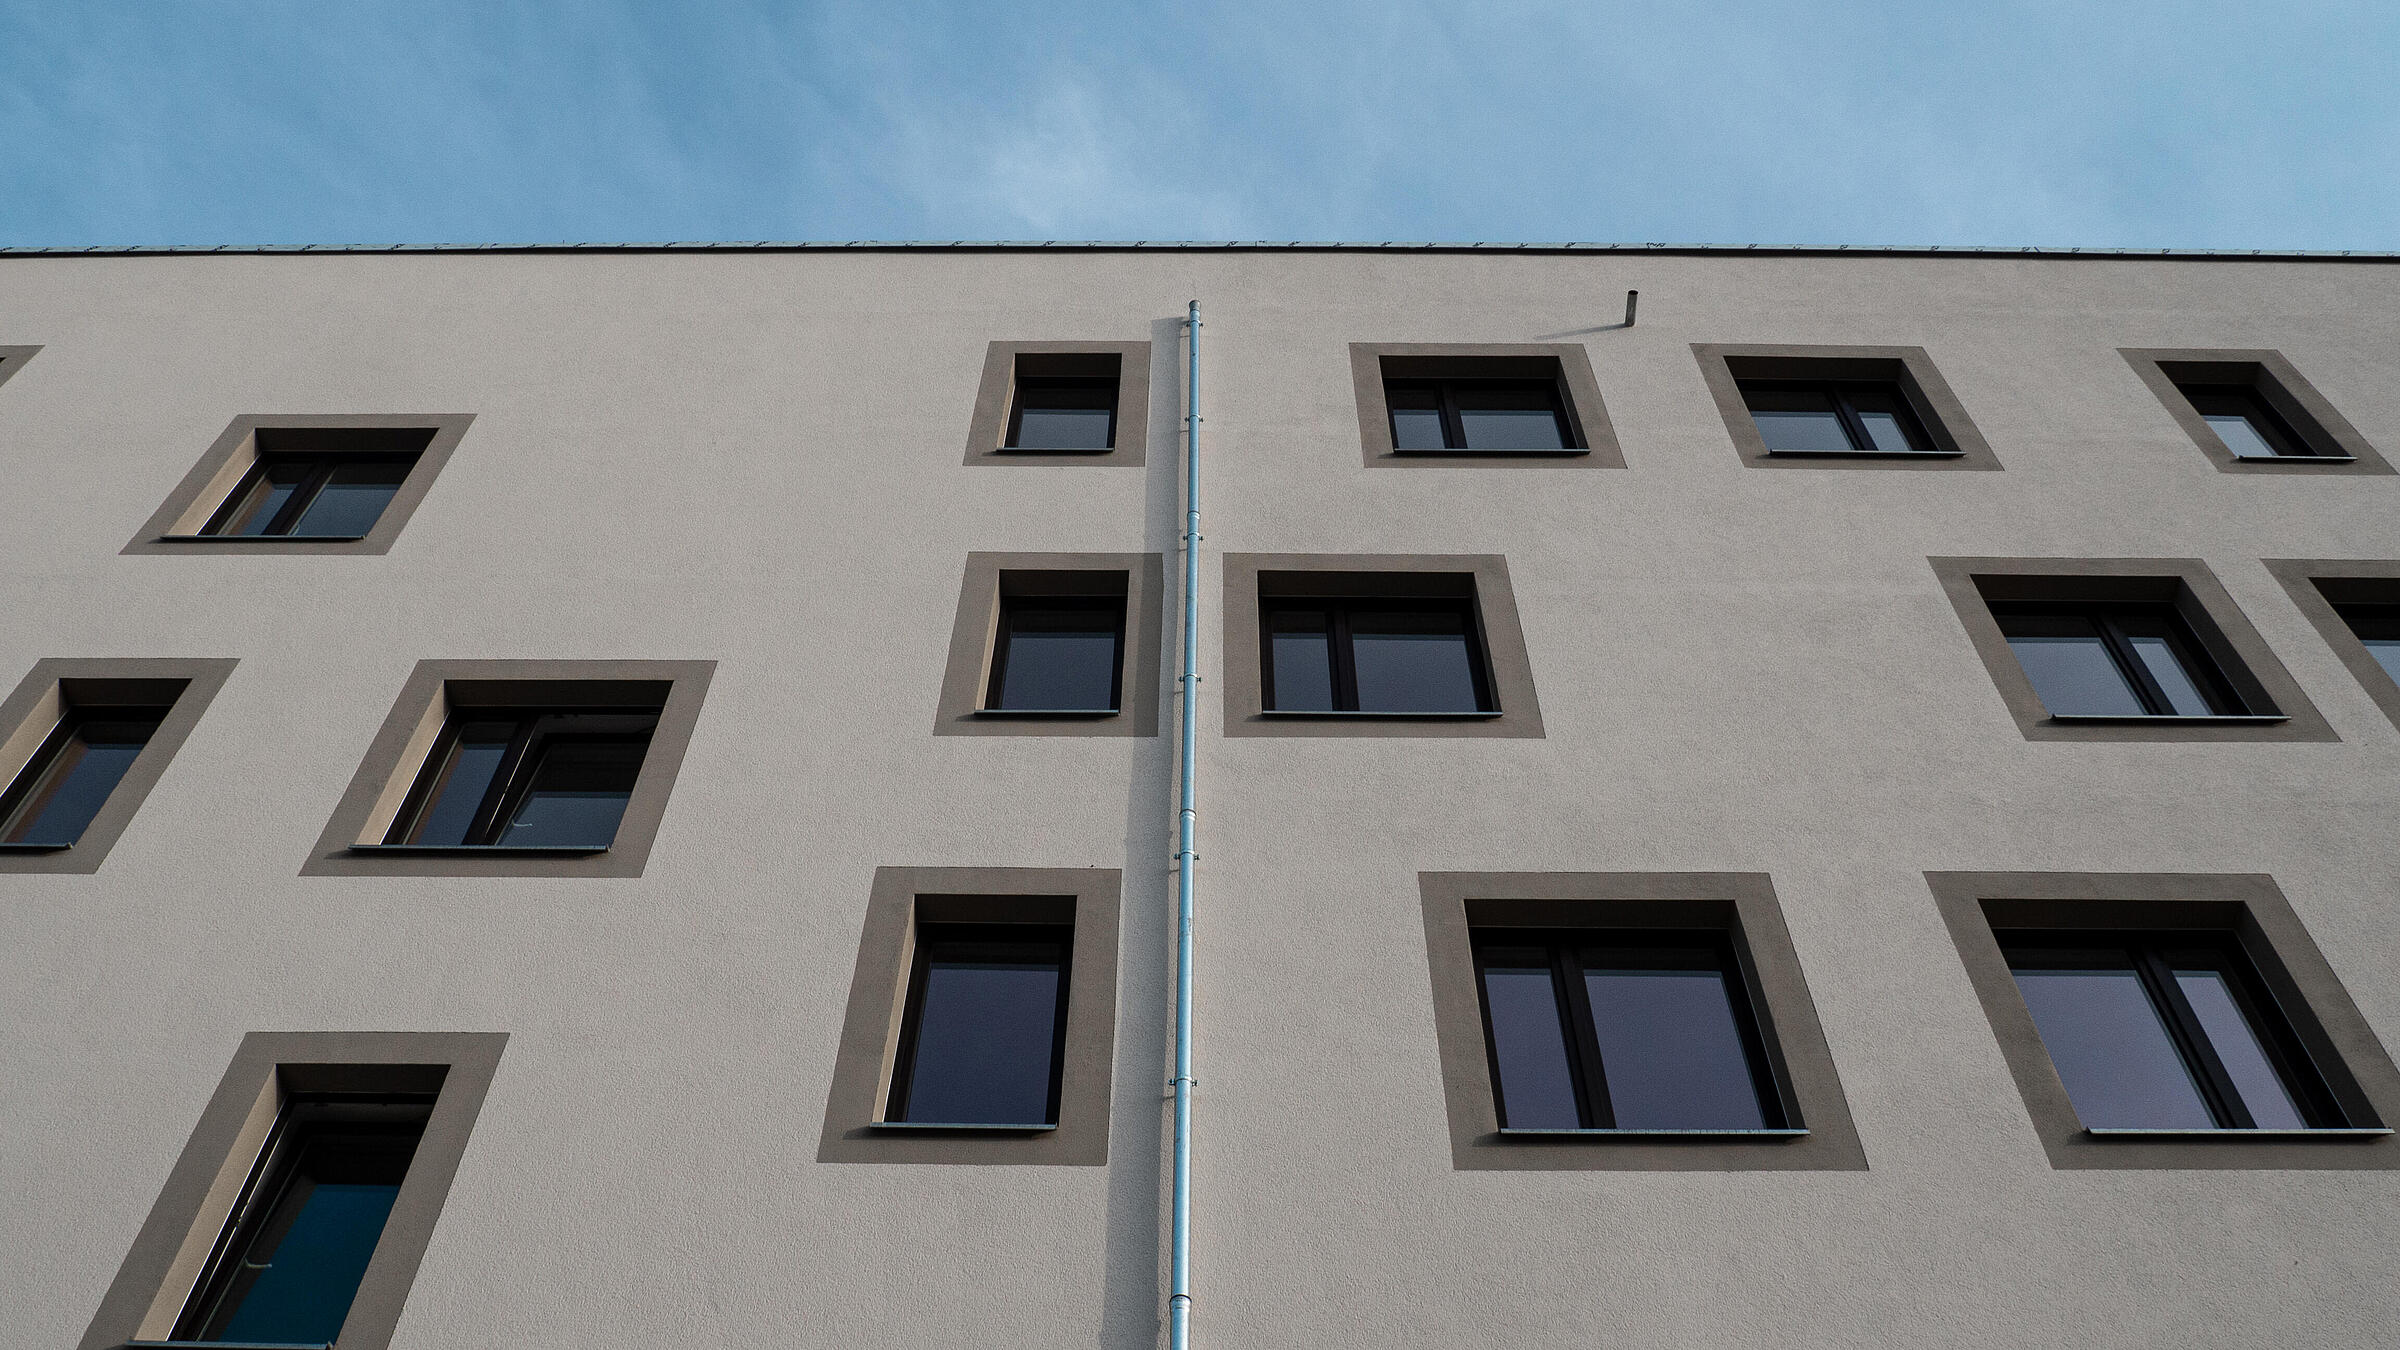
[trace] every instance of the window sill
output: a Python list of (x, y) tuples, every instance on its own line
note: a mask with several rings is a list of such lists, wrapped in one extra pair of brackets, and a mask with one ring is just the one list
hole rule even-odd
[(2358, 462), (2354, 455), (2252, 455), (2234, 454), (2233, 461), (2241, 463), (2315, 464), (2341, 464)]
[(1496, 719), (1504, 715), (1500, 710), (1480, 711), (1398, 712), (1343, 710), (1294, 710), (1262, 709), (1260, 716), (1281, 720), (1420, 720), (1443, 721)]
[(2236, 1129), (2153, 1129), (2088, 1127), (2082, 1132), (2097, 1139), (2171, 1141), (2195, 1140), (2273, 1141), (2296, 1140), (2356, 1141), (2390, 1136), (2395, 1132), (2388, 1128)]
[(1501, 457), (1563, 458), (1591, 455), (1588, 447), (1566, 448), (1492, 448), (1393, 449), (1392, 453), (1397, 456), (1412, 458), (1448, 458), (1467, 459)]
[(1805, 1137), (1811, 1132), (1805, 1128), (1783, 1129), (1538, 1129), (1503, 1128), (1497, 1132), (1502, 1138), (1550, 1138), (1604, 1140), (1608, 1139), (1645, 1140), (1716, 1139), (1783, 1139)]
[[(222, 544), (359, 542), (368, 536), (362, 535), (288, 535), (161, 535), (156, 542), (172, 544)], [(219, 1344), (194, 1342), (172, 1344)]]
[(1823, 458), (1879, 460), (1938, 459), (1957, 459), (1966, 457), (1964, 451), (1908, 451), (1904, 452), (1845, 450), (1784, 450), (1768, 449), (1766, 455), (1776, 458)]
[(1022, 719), (1089, 719), (1121, 716), (1119, 709), (1001, 709), (979, 708), (972, 711), (972, 716), (979, 718)]
[(1116, 446), (1096, 447), (1051, 447), (1007, 445), (998, 447), (991, 453), (1002, 454), (1048, 455), (1108, 455), (1116, 452)]
[(1029, 1124), (954, 1123), (875, 1121), (869, 1123), (869, 1128), (878, 1131), (905, 1132), (942, 1132), (946, 1133), (969, 1132), (1028, 1134), (1055, 1131), (1060, 1127), (1053, 1123)]
[(2050, 723), (2068, 725), (2134, 725), (2163, 724), (2186, 725), (2268, 725), (2289, 722), (2288, 715), (2219, 715), (2197, 716), (2163, 715), (2097, 715), (2051, 714), (2046, 720)]
[(72, 848), (73, 844), (62, 844), (19, 842), (0, 843), (0, 854), (18, 854), (31, 855), (61, 852)]
[(134, 1340), (121, 1343), (117, 1350), (333, 1350), (333, 1342), (287, 1343), (283, 1342), (167, 1341)]
[(566, 845), (542, 846), (474, 845), (352, 844), (347, 851), (351, 854), (376, 857), (575, 857), (595, 855), (609, 851), (609, 845)]

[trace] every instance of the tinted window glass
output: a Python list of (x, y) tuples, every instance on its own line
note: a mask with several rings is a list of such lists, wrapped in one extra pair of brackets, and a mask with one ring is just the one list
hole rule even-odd
[(1553, 385), (1535, 382), (1461, 382), (1451, 386), (1464, 448), (1477, 450), (1562, 449), (1570, 445)]
[(191, 1340), (262, 1344), (320, 1344), (336, 1340), (383, 1230), (421, 1133), (421, 1124), (399, 1126), (299, 1126), (271, 1155), (247, 1213), (238, 1220), (231, 1245), (202, 1297), (199, 1324), (184, 1333)]
[(324, 482), (291, 525), (289, 534), (304, 536), (360, 537), (370, 532), (413, 466), (413, 459), (342, 459), (332, 463)]
[(613, 841), (645, 755), (649, 738), (546, 736), (530, 752), (533, 760), (524, 794), (497, 843), (512, 846), (562, 846), (605, 847)]
[(20, 780), (0, 802), (5, 808), (0, 836), (5, 842), (70, 847), (80, 838), (164, 718), (165, 709), (113, 709), (71, 713), (20, 776)]
[(2137, 716), (2147, 711), (2133, 685), (2110, 652), (2096, 624), (2085, 615), (2001, 615), (2001, 628), (2046, 709), (2054, 715)]
[(2313, 457), (2313, 452), (2255, 391), (2245, 386), (2179, 386), (2212, 430), (2238, 458)]
[(1464, 615), (1454, 610), (1358, 610), (1349, 614), (1358, 710), (1374, 712), (1451, 712), (1480, 710), (1474, 657)]
[(2012, 971), (2050, 1057), (2084, 1125), (2097, 1128), (2210, 1129), (2218, 1124), (2127, 953), (2114, 951), (2010, 953)]
[(1843, 424), (1831, 393), (1819, 390), (1756, 388), (1744, 386), (1744, 397), (1768, 451), (1783, 452), (1848, 453), (1855, 449)]
[(1016, 403), (1006, 444), (1013, 448), (1077, 450), (1106, 450), (1112, 446), (1118, 382), (1111, 380), (1021, 377), (1017, 381)]
[(423, 791), (413, 828), (395, 835), (392, 841), (439, 847), (473, 843), (471, 832), (520, 727), (513, 721), (471, 721), (460, 725)]
[(2400, 605), (2342, 605), (2337, 611), (2369, 652), (2395, 681), (2400, 681)]
[(1897, 391), (1861, 386), (1846, 392), (1853, 410), (1873, 450), (1884, 453), (1905, 453), (1928, 449), (1916, 431), (1915, 417)]
[(1269, 612), (1268, 621), (1272, 675), (1271, 708), (1285, 711), (1328, 711), (1336, 709), (1329, 615), (1325, 610), (1277, 609)]
[(266, 534), (297, 491), (307, 482), (315, 467), (310, 463), (289, 459), (268, 459), (253, 468), (204, 533), (253, 537)]
[(1587, 996), (1615, 1126), (1621, 1129), (1757, 1129), (1765, 1124), (1734, 993), (1719, 952), (1697, 948), (1612, 948), (1586, 950), (1582, 955)]
[(1105, 710), (1117, 708), (1123, 602), (1090, 603), (1011, 601), (1005, 606), (989, 707), (1005, 710)]
[(2308, 1123), (2278, 1070), (2259, 1031), (2245, 1011), (2236, 988), (2235, 977), (2220, 955), (2209, 953), (2179, 953), (2173, 974), (2178, 986), (2256, 1128), (2305, 1129)]
[(906, 1080), (895, 1086), (891, 1119), (917, 1123), (984, 1124), (1054, 1124), (1056, 1046), (1062, 1023), (1067, 957), (1066, 940), (1009, 940), (1006, 933), (931, 927), (922, 930), (906, 1040)]
[(1448, 448), (1439, 391), (1435, 386), (1392, 383), (1386, 387), (1387, 404), (1391, 416), (1395, 449), (1402, 450), (1439, 450)]
[(2165, 699), (2171, 714), (2185, 716), (2206, 716), (2220, 711), (2204, 691), (2204, 685), (2173, 626), (2162, 616), (2123, 615), (2116, 620), (2137, 658)]
[(1480, 952), (1483, 984), (1502, 1126), (1520, 1129), (1573, 1129), (1582, 1127), (1559, 998), (1549, 952), (1546, 948), (1489, 948)]

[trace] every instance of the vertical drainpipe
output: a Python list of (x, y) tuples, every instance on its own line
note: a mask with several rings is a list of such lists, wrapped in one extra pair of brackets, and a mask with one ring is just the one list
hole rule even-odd
[(1194, 299), (1187, 315), (1187, 389), (1183, 611), (1183, 650), (1178, 848), (1176, 859), (1178, 902), (1175, 1013), (1173, 1164), (1170, 1252), (1169, 1350), (1186, 1350), (1189, 1344), (1190, 1280), (1190, 1139), (1192, 1092), (1194, 869), (1195, 861), (1198, 652), (1199, 534), (1198, 485), (1198, 357), (1199, 307)]

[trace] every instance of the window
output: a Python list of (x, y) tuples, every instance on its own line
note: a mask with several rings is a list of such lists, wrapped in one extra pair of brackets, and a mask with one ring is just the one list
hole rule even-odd
[(238, 417), (123, 552), (386, 553), (473, 420), (468, 414), (410, 416)]
[(2400, 603), (2337, 605), (2336, 611), (2372, 657), (2394, 680), (2400, 680)]
[(1723, 932), (1630, 931), (1574, 933), (1494, 929), (1477, 932), (1474, 942), (1502, 1130), (1742, 1131), (1783, 1128), (1784, 1120), (1727, 937)]
[(1367, 467), (1524, 463), (1579, 464), (1621, 468), (1624, 464), (1584, 348), (1578, 344), (1488, 344), (1352, 343), (1349, 349)]
[(329, 1344), (339, 1338), (369, 1261), (375, 1252), (430, 1115), (432, 1097), (423, 1095), (365, 1096), (347, 1094), (287, 1098), (195, 1295), (171, 1339), (200, 1343)]
[(976, 1126), (1054, 1126), (1057, 1122), (1072, 929), (1038, 925), (920, 924), (892, 1085), (884, 1119), (888, 1123)]
[(2195, 559), (1935, 558), (1929, 560), (2011, 717), (2027, 740), (2252, 740), (2323, 741), (2339, 739), (2205, 564)]
[(1737, 451), (1748, 467), (2000, 470), (2000, 463), (1923, 348), (1902, 347), (1694, 344), (1692, 348)]
[(2400, 1143), (2384, 1125), (2400, 1101), (2400, 1075), (2272, 879), (2261, 875), (1928, 872), (1928, 884), (2053, 1167), (2273, 1167), (2384, 1168), (2400, 1166)]
[(509, 1038), (503, 1033), (272, 1033), (247, 1034), (206, 1106), (83, 1337), (87, 1348), (142, 1344), (341, 1347), (345, 1350), (386, 1350)]
[(2394, 724), (2400, 726), (2400, 561), (2271, 559), (2264, 562), (2358, 683)]
[(1237, 555), (1227, 555), (1226, 668), (1228, 735), (1541, 735), (1539, 707), (1504, 560), (1493, 556)]
[(883, 867), (874, 874), (816, 1160), (824, 1162), (1099, 1166), (1107, 1162), (1121, 873), (1099, 869)]
[(1268, 713), (1357, 713), (1373, 715), (1470, 715), (1495, 713), (1470, 600), (1385, 600), (1276, 596), (1261, 605)]
[(640, 876), (655, 837), (713, 670), (713, 661), (420, 661), (334, 813), (302, 875), (491, 875)]
[(2182, 620), (2168, 606), (2003, 604), (1991, 608), (2010, 647), (2052, 717), (2210, 717), (2247, 715), (2248, 709), (2212, 665)]
[(1419, 873), (1434, 1014), (1454, 1167), (1463, 1170), (1687, 1170), (1864, 1169), (1866, 1160), (1771, 883), (1762, 873)]
[(97, 869), (231, 672), (233, 660), (123, 659), (41, 661), (0, 708), (0, 872), (90, 873)]
[(1141, 465), (1149, 411), (1150, 349), (1149, 342), (990, 342), (971, 420), (965, 462), (970, 465)]
[(2221, 933), (1998, 933), (2014, 979), (2070, 1098), (2088, 1129), (2300, 1129), (2345, 1123), (2243, 958)]
[(1896, 384), (1853, 381), (1741, 381), (1739, 389), (1769, 455), (1954, 455), (1960, 452), (1935, 449)]
[(2263, 350), (2120, 349), (2121, 354), (2189, 437), (2224, 473), (2390, 474), (2393, 470), (2357, 430), (2278, 352)]
[(0, 345), (0, 384), (4, 384), (20, 370), (42, 348), (38, 345)]
[(1154, 736), (1157, 732), (1164, 570), (1159, 554), (972, 554), (968, 557), (936, 714), (936, 735), (1079, 735)]
[(388, 845), (439, 847), (553, 848), (597, 851), (613, 842), (658, 719), (655, 709), (552, 711), (474, 707), (454, 712), (384, 842)]

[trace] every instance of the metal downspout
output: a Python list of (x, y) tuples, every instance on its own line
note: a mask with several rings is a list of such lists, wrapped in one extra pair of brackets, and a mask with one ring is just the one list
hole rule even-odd
[(1178, 848), (1176, 856), (1178, 903), (1175, 1012), (1173, 1167), (1170, 1249), (1169, 1350), (1186, 1350), (1189, 1344), (1190, 1280), (1190, 1159), (1192, 1088), (1194, 874), (1196, 818), (1195, 762), (1197, 742), (1199, 544), (1198, 473), (1198, 357), (1199, 307), (1194, 299), (1187, 315), (1187, 389), (1183, 611), (1183, 650)]

